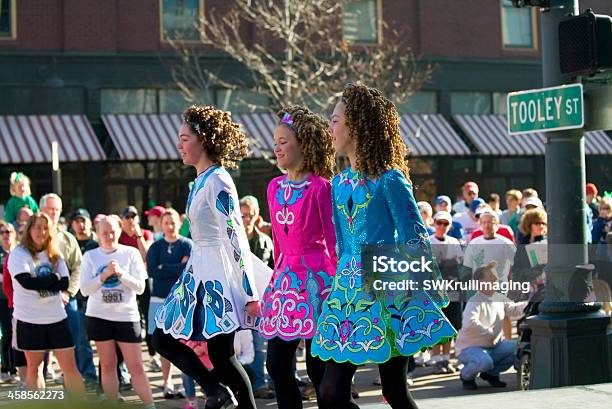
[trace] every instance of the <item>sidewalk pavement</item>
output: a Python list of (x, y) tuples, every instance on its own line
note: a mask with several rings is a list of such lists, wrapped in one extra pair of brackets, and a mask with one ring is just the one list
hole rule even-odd
[[(589, 385), (537, 390), (508, 392), (491, 394), (486, 396), (478, 395), (426, 399), (418, 400), (419, 409), (443, 409), (454, 408), (487, 409), (495, 408), (502, 409), (552, 409), (571, 409), (583, 407), (590, 409), (612, 409), (612, 384)], [(383, 404), (362, 405), (362, 409), (386, 409), (390, 406)]]

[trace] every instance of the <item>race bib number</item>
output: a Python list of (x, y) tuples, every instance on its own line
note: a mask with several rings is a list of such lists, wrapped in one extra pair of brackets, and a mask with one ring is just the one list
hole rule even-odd
[(54, 291), (43, 290), (39, 290), (38, 292), (41, 299), (45, 299), (45, 300), (58, 294), (58, 292)]
[(103, 303), (114, 304), (123, 302), (123, 291), (119, 290), (102, 290), (102, 299)]

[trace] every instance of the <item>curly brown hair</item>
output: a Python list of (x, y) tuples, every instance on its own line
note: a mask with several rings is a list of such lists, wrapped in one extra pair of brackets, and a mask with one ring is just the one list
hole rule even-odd
[[(47, 215), (43, 213), (35, 213), (30, 218), (23, 233), (20, 244), (29, 251), (32, 256), (32, 258), (36, 260), (36, 254), (41, 251), (47, 251), (47, 256), (54, 266), (60, 257), (60, 253), (54, 242), (55, 234), (52, 223), (51, 218)], [(38, 248), (31, 236), (31, 230), (38, 220), (43, 220), (46, 225), (48, 232), (48, 237), (44, 244), (42, 249)]]
[(292, 105), (281, 109), (277, 114), (280, 120), (287, 114), (289, 114), (293, 123), (294, 131), (297, 129), (296, 137), (301, 151), (304, 156), (304, 160), (301, 172), (312, 172), (326, 179), (330, 179), (333, 175), (334, 163), (334, 152), (331, 135), (328, 122), (319, 115), (302, 106)]
[[(547, 213), (542, 209), (538, 208), (534, 208), (526, 211), (521, 217), (519, 227), (520, 232), (527, 236), (531, 235), (531, 228), (534, 223), (542, 222), (546, 224), (547, 222)], [(547, 230), (545, 227), (543, 234), (546, 234)]]
[(199, 140), (212, 162), (219, 166), (230, 168), (237, 168), (236, 162), (248, 155), (248, 140), (246, 136), (240, 129), (240, 125), (232, 121), (231, 113), (219, 110), (211, 106), (192, 105), (183, 112), (182, 116), (183, 122), (190, 126), (193, 132), (198, 136)]
[(405, 176), (409, 181), (409, 169), (404, 158), (408, 154), (408, 150), (401, 136), (400, 129), (400, 118), (395, 105), (378, 90), (358, 83), (350, 83), (345, 88), (342, 95), (342, 101), (345, 105), (345, 117), (351, 139), (356, 137), (356, 145), (357, 163), (353, 165), (360, 171), (371, 177), (377, 177), (386, 170), (397, 169), (403, 172)]

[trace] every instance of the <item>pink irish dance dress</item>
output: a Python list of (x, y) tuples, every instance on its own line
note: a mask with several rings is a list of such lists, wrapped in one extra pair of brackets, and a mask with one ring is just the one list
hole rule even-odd
[(289, 181), (285, 175), (273, 179), (268, 186), (267, 195), (271, 218), (274, 248), (275, 271), (263, 296), (262, 317), (260, 324), (260, 334), (267, 339), (278, 337), (284, 340), (307, 339), (314, 337), (316, 325), (323, 303), (329, 292), (335, 273), (337, 263), (335, 234), (332, 218), (331, 184), (322, 177), (312, 174), (304, 180), (297, 182)]

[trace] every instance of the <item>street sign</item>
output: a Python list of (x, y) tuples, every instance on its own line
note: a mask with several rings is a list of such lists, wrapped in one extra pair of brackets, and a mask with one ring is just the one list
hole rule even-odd
[(508, 130), (510, 134), (531, 133), (546, 131), (553, 131), (584, 127), (584, 121), (583, 87), (581, 83), (561, 86), (509, 93), (507, 99), (507, 110)]

